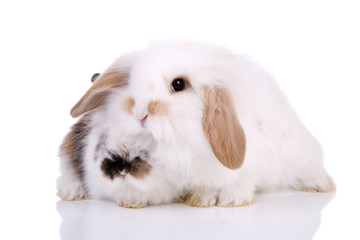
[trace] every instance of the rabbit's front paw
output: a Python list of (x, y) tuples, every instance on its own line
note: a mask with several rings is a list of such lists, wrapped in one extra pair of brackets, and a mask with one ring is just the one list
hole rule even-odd
[(247, 206), (255, 203), (256, 201), (256, 197), (254, 192), (245, 190), (246, 191), (236, 188), (229, 188), (227, 189), (222, 189), (219, 194), (218, 200), (216, 205), (222, 207), (238, 207)]
[(72, 179), (73, 178), (68, 178), (61, 176), (57, 181), (57, 187), (58, 191), (57, 195), (63, 200), (70, 201), (75, 201), (84, 200), (88, 199), (85, 190), (80, 181)]
[(118, 203), (119, 206), (127, 208), (143, 208), (147, 206), (147, 203), (143, 202), (131, 201), (125, 201), (127, 202), (122, 202)]
[(205, 188), (198, 188), (194, 189), (189, 193), (186, 195), (185, 199), (185, 203), (190, 206), (198, 207), (202, 207), (202, 208), (215, 206), (217, 201), (218, 191), (213, 189)]

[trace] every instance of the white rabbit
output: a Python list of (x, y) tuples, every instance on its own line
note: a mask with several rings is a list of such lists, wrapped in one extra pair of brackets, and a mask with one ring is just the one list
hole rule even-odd
[(192, 206), (204, 207), (213, 206), (241, 206), (255, 203), (255, 193), (268, 191), (293, 190), (327, 192), (335, 189), (335, 185), (324, 169), (321, 146), (303, 125), (279, 88), (270, 76), (252, 62), (224, 48), (191, 42), (169, 42), (154, 44), (147, 49), (127, 54), (119, 58), (102, 74), (94, 76), (94, 83), (70, 112), (73, 117), (82, 116), (69, 133), (60, 148), (61, 175), (58, 180), (59, 195), (64, 199), (72, 200), (80, 198), (110, 199), (125, 207), (140, 207), (150, 204), (167, 203), (186, 196), (186, 203)]

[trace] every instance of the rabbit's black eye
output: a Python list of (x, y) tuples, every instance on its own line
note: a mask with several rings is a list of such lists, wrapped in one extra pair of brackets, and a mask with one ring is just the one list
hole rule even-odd
[(173, 80), (171, 84), (171, 90), (174, 92), (182, 91), (185, 87), (185, 80), (182, 78), (177, 78)]

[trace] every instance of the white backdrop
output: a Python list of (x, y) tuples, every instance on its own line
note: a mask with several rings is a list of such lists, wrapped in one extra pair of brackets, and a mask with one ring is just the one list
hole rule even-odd
[(109, 1), (34, 1), (1, 1), (0, 6), (0, 105), (1, 111), (0, 144), (1, 235), (16, 239), (39, 235), (51, 239), (57, 236), (61, 217), (48, 209), (55, 209), (56, 198), (55, 179), (58, 174), (57, 148), (69, 127), (74, 121), (69, 114), (70, 108), (90, 85), (90, 79), (93, 73), (102, 71), (121, 53), (146, 46), (152, 40), (181, 39), (196, 40), (219, 44), (249, 56), (260, 63), (277, 79), (302, 119), (315, 136), (322, 142), (325, 154), (325, 164), (338, 186), (337, 194), (323, 213), (321, 226), (316, 234), (316, 239), (349, 239), (359, 235), (356, 220), (360, 213), (358, 205), (360, 201), (359, 193), (360, 103), (359, 91), (360, 73), (360, 8), (357, 1), (337, 0), (267, 1), (191, 0), (167, 1), (157, 0), (147, 1), (131, 0)]

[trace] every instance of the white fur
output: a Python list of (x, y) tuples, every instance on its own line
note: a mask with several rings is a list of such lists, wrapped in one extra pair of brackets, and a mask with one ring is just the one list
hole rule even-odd
[[(271, 77), (252, 62), (225, 49), (196, 43), (175, 42), (156, 44), (145, 50), (130, 54), (131, 64), (129, 75), (129, 85), (120, 89), (115, 89), (105, 105), (95, 111), (93, 122), (95, 126), (88, 138), (85, 159), (85, 180), (89, 197), (110, 199), (116, 202), (140, 202), (154, 204), (169, 202), (175, 198), (180, 197), (185, 191), (199, 198), (202, 206), (218, 204), (224, 206), (230, 204), (239, 205), (252, 202), (254, 192), (282, 190), (292, 190), (331, 189), (331, 183), (327, 174), (323, 167), (321, 146), (302, 124), (284, 95)], [(202, 129), (203, 102), (200, 95), (201, 85), (222, 86), (230, 91), (237, 115), (246, 135), (246, 151), (244, 164), (238, 170), (231, 170), (225, 167), (216, 159)], [(112, 181), (103, 177), (98, 162), (94, 161), (95, 148), (103, 131), (108, 133), (108, 142), (115, 150), (117, 145), (125, 143), (135, 149), (149, 149), (151, 153), (150, 164), (153, 168), (149, 176), (142, 180), (129, 179), (125, 180), (119, 179)], [(170, 105), (167, 116), (149, 115), (145, 123), (145, 127), (141, 126), (140, 119), (147, 114), (148, 103), (153, 100), (162, 100)], [(191, 81), (192, 89), (183, 92), (171, 93), (169, 83), (178, 76), (185, 76)], [(121, 103), (130, 96), (136, 101), (132, 115), (120, 109)], [(121, 69), (124, 59), (123, 57), (113, 63), (112, 67)], [(58, 190), (64, 194), (64, 188), (62, 183)], [(63, 171), (63, 178), (68, 178), (67, 174)]]

